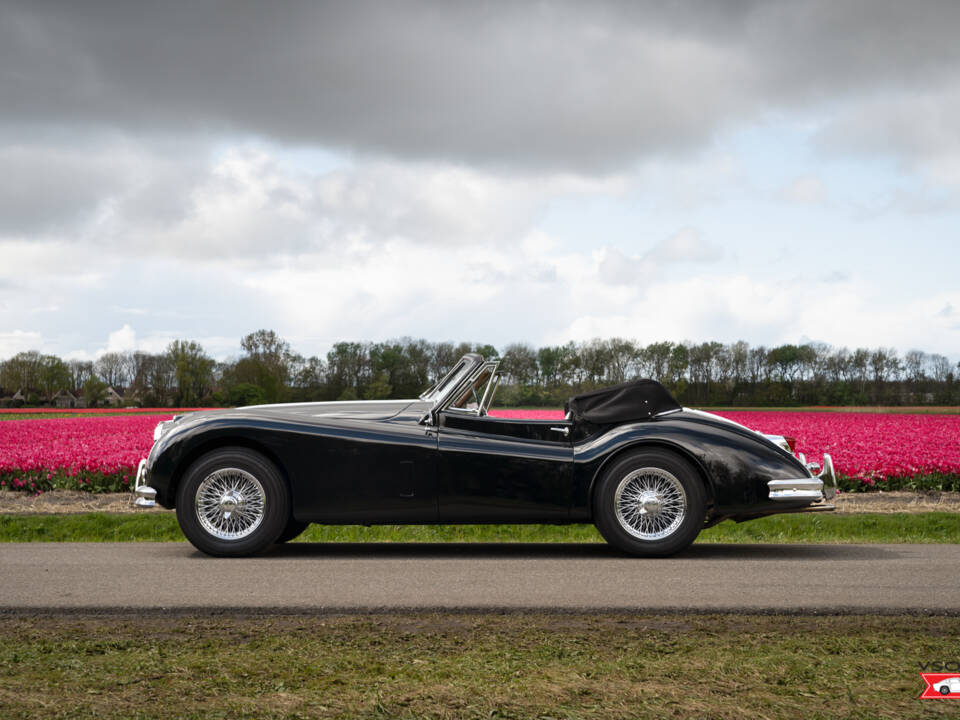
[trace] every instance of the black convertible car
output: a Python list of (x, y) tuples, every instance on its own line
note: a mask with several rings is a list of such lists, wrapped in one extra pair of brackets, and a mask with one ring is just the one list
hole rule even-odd
[(496, 418), (486, 414), (499, 380), (497, 363), (469, 353), (435, 386), (414, 400), (307, 403), (256, 406), (183, 415), (158, 425), (149, 457), (139, 463), (135, 489), (137, 506), (175, 508), (183, 533), (200, 551), (217, 556), (244, 556), (294, 538), (310, 524), (594, 523), (611, 545), (638, 556), (667, 556), (690, 545), (701, 529), (729, 518), (739, 521), (777, 513), (831, 510), (836, 480), (830, 455), (824, 455), (823, 471), (794, 454), (791, 438), (764, 435), (709, 413), (682, 408), (658, 382), (640, 380), (572, 397), (564, 420), (546, 421)]

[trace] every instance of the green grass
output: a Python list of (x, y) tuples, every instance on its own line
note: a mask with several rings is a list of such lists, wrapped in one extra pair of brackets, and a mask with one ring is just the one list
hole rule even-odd
[[(727, 521), (701, 532), (697, 542), (721, 543), (960, 543), (960, 513), (928, 512), (927, 513), (778, 515), (739, 524)], [(0, 542), (34, 542), (184, 541), (173, 513), (116, 514), (88, 513), (64, 515), (0, 515)], [(603, 542), (598, 532), (591, 525), (532, 525), (338, 526), (313, 525), (297, 540), (307, 542)]]
[(0, 616), (0, 713), (5, 720), (44, 718), (604, 718), (909, 718), (960, 711), (957, 702), (917, 699), (923, 688), (918, 662), (956, 657), (960, 618), (751, 616), (733, 615), (683, 616), (537, 614), (505, 615), (431, 613), (369, 616), (75, 616)]

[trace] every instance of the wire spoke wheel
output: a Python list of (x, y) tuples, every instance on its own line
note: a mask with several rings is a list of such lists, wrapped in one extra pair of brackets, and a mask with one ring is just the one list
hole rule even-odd
[(262, 484), (254, 475), (242, 469), (229, 467), (215, 470), (202, 479), (195, 494), (195, 510), (197, 519), (204, 530), (217, 539), (232, 541), (239, 540), (252, 534), (263, 522), (266, 510), (266, 494)]
[(647, 541), (662, 540), (672, 535), (681, 525), (686, 517), (688, 505), (687, 493), (679, 479), (667, 470), (655, 467), (646, 467), (629, 472), (619, 483), (614, 494), (616, 518), (623, 529), (633, 537)]

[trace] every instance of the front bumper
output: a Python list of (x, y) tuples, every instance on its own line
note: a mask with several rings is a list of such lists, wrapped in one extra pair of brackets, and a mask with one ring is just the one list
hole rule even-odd
[[(832, 459), (828, 453), (823, 455), (823, 466), (819, 474), (800, 478), (768, 481), (769, 499), (777, 501), (787, 501), (806, 500), (813, 504), (823, 502), (834, 498), (837, 490), (837, 478)], [(822, 505), (822, 509), (832, 509), (833, 505)]]
[(135, 501), (135, 506), (143, 508), (152, 508), (156, 506), (156, 497), (157, 493), (155, 489), (146, 484), (147, 464), (147, 459), (141, 459), (138, 465), (134, 489)]

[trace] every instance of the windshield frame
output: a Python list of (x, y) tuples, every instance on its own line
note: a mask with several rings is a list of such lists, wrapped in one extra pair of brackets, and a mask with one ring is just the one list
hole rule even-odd
[(461, 384), (465, 377), (472, 375), (477, 368), (483, 366), (485, 360), (481, 355), (474, 353), (467, 353), (438, 382), (419, 396), (420, 400), (434, 402), (434, 405), (442, 401)]
[[(462, 357), (446, 375), (432, 387), (418, 397), (425, 402), (432, 402), (432, 406), (420, 422), (432, 422), (441, 411), (448, 410), (478, 416), (485, 413), (492, 400), (500, 379), (498, 371), (499, 360), (485, 360), (480, 354), (468, 353)], [(484, 387), (478, 408), (469, 410), (451, 407), (452, 403), (482, 376), (488, 370), (491, 376)]]
[[(497, 371), (500, 361), (490, 360), (475, 368), (473, 372), (463, 378), (452, 391), (445, 395), (442, 400), (435, 405), (435, 412), (449, 411), (477, 416), (485, 415), (500, 379), (500, 375)], [(463, 395), (488, 372), (489, 376), (484, 384), (482, 393), (477, 394), (479, 405), (475, 408), (471, 409), (456, 407), (452, 404)]]

